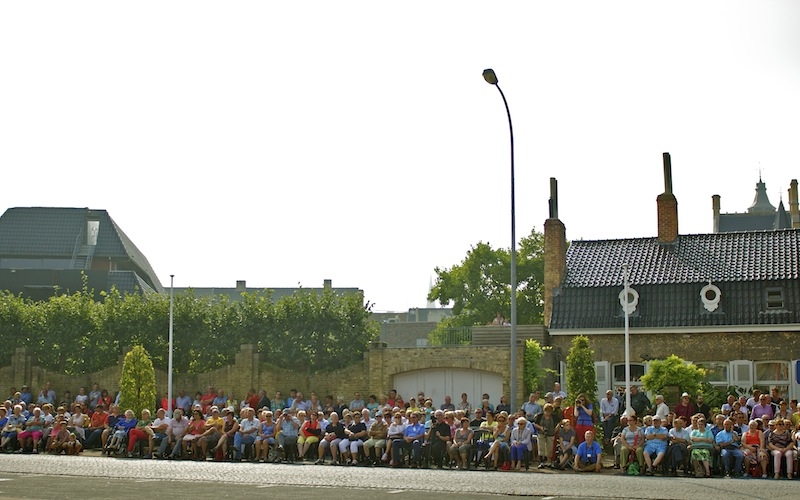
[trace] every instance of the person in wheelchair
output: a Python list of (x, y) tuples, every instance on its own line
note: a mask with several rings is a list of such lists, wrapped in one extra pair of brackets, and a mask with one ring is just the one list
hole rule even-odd
[(137, 422), (133, 410), (127, 409), (124, 414), (125, 418), (118, 421), (113, 430), (113, 433), (107, 445), (105, 450), (110, 457), (111, 451), (119, 452), (123, 451), (128, 432), (136, 426)]

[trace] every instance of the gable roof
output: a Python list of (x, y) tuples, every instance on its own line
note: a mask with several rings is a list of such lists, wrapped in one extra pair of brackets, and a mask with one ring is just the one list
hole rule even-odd
[[(639, 307), (631, 320), (631, 326), (665, 326), (771, 324), (778, 322), (796, 322), (795, 312), (800, 312), (800, 230), (769, 231), (681, 235), (675, 244), (659, 244), (656, 237), (617, 240), (575, 241), (571, 243), (566, 256), (566, 269), (560, 288), (555, 291), (550, 329), (621, 327), (622, 309), (618, 297), (623, 285), (623, 263), (630, 266), (630, 284), (640, 295)], [(705, 309), (700, 298), (700, 289), (711, 281), (721, 289), (721, 308), (711, 313)], [(779, 311), (765, 311), (763, 296), (767, 287), (785, 288), (785, 308)]]
[(107, 211), (84, 208), (16, 207), (7, 210), (0, 218), (0, 257), (28, 257), (73, 259), (77, 249), (85, 243), (86, 235), (86, 224), (89, 219), (99, 221), (99, 228), (93, 258), (106, 258), (130, 261), (141, 279), (147, 283), (148, 287), (160, 293), (164, 292), (160, 281), (144, 255), (111, 218)]

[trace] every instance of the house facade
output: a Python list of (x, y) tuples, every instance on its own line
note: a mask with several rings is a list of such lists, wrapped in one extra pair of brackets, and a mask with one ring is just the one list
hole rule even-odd
[[(595, 354), (599, 396), (609, 389), (625, 385), (624, 306), (629, 309), (631, 383), (637, 386), (648, 369), (649, 361), (674, 354), (707, 369), (710, 383), (721, 386), (735, 386), (744, 391), (777, 387), (784, 396), (798, 398), (800, 394), (800, 228), (759, 231), (718, 232), (708, 234), (682, 235), (678, 232), (677, 199), (672, 192), (670, 156), (664, 153), (665, 192), (658, 196), (658, 233), (656, 237), (571, 242), (567, 250), (565, 226), (557, 216), (557, 192), (552, 184), (551, 216), (545, 225), (545, 320), (553, 346), (567, 352), (574, 336), (587, 335)], [(629, 295), (624, 294), (624, 265), (629, 267)]]

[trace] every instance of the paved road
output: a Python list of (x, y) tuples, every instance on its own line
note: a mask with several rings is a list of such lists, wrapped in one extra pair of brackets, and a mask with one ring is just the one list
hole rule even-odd
[(503, 495), (568, 498), (604, 497), (709, 499), (724, 498), (798, 498), (800, 481), (741, 479), (704, 479), (618, 476), (610, 469), (598, 474), (546, 471), (512, 472), (457, 471), (426, 469), (401, 469), (302, 465), (165, 461), (109, 458), (96, 456), (0, 455), (0, 496), (7, 498), (140, 498), (158, 494), (171, 496), (180, 491), (180, 497), (213, 498), (239, 496), (243, 494), (297, 499), (299, 494), (329, 496), (325, 489), (337, 488), (335, 495), (380, 495), (385, 498), (406, 493), (454, 493), (466, 499)]

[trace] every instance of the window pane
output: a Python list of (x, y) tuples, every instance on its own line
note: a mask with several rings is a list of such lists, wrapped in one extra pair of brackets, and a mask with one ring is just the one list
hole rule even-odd
[(789, 367), (787, 362), (758, 362), (756, 365), (756, 382), (781, 381), (789, 381)]
[[(641, 378), (645, 372), (645, 367), (643, 364), (639, 364), (631, 363), (630, 366), (631, 382), (639, 382)], [(624, 363), (622, 364), (617, 364), (613, 366), (614, 374), (614, 381), (620, 383), (625, 383), (625, 367)]]
[(728, 364), (719, 362), (703, 362), (701, 363), (695, 363), (700, 367), (706, 369), (706, 379), (710, 382), (728, 382)]

